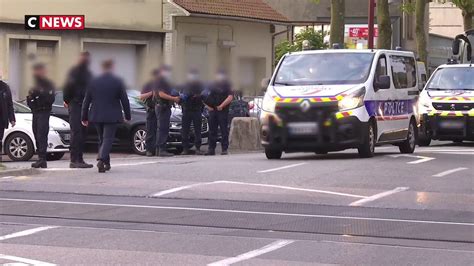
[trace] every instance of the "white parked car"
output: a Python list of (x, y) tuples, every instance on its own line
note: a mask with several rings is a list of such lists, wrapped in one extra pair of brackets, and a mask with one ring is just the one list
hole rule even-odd
[[(16, 123), (15, 127), (9, 127), (5, 132), (3, 141), (4, 145), (3, 153), (7, 155), (12, 161), (28, 161), (35, 153), (36, 149), (36, 145), (32, 129), (32, 114), (30, 108), (18, 103), (14, 103), (14, 108), (16, 119)], [(70, 131), (70, 127), (69, 123), (57, 117), (51, 116), (50, 119), (50, 128), (48, 138), (48, 160), (58, 160), (62, 158), (65, 153), (69, 151)]]

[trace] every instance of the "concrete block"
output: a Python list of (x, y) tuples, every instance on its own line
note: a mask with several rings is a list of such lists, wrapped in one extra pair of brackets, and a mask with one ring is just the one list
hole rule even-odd
[(232, 121), (229, 138), (230, 144), (230, 149), (233, 150), (249, 151), (262, 149), (261, 145), (260, 126), (259, 120), (257, 118), (249, 117), (235, 117)]

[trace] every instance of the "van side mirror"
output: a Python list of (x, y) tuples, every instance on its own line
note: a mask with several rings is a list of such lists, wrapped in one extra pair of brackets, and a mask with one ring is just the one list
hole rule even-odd
[(453, 42), (452, 51), (453, 55), (459, 55), (460, 50), (459, 47), (460, 49), (461, 40), (459, 39), (455, 39)]
[(389, 89), (391, 85), (390, 76), (386, 75), (381, 75), (383, 76), (379, 76), (374, 83), (374, 88), (375, 90), (384, 89)]
[(262, 89), (266, 89), (268, 86), (270, 82), (270, 78), (266, 77), (267, 78), (263, 78), (261, 81), (261, 85)]

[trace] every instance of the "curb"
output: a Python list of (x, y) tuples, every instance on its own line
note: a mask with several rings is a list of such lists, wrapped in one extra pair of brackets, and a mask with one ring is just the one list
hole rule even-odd
[(38, 174), (39, 172), (39, 170), (38, 169), (28, 168), (21, 168), (19, 169), (13, 169), (1, 170), (0, 173), (0, 177), (11, 176), (18, 176), (29, 175)]

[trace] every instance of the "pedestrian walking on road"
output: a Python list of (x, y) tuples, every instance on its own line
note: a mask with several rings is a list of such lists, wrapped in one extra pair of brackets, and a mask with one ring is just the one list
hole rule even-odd
[(183, 155), (190, 155), (190, 138), (191, 124), (193, 125), (194, 133), (194, 143), (197, 155), (201, 154), (200, 148), (201, 144), (202, 111), (204, 106), (202, 99), (202, 94), (204, 87), (203, 83), (199, 80), (199, 72), (195, 69), (191, 69), (187, 76), (187, 81), (182, 85), (181, 90), (184, 99), (181, 104), (182, 108), (182, 137)]
[(146, 110), (146, 137), (145, 142), (146, 152), (146, 156), (150, 157), (156, 155), (156, 148), (157, 126), (157, 120), (155, 110), (155, 102), (153, 98), (153, 86), (158, 80), (159, 72), (158, 68), (152, 71), (152, 77), (150, 81), (145, 84), (141, 92), (140, 99), (144, 102)]
[(38, 158), (38, 160), (31, 165), (34, 168), (47, 168), (47, 148), (49, 128), (49, 121), (50, 115), (55, 98), (55, 88), (53, 83), (47, 78), (45, 65), (41, 63), (36, 63), (33, 67), (34, 86), (29, 91), (27, 98), (27, 104), (30, 108), (33, 116), (32, 127), (36, 143)]
[(173, 96), (172, 89), (170, 82), (171, 78), (171, 68), (168, 66), (162, 66), (160, 69), (159, 76), (157, 81), (154, 85), (154, 97), (156, 105), (155, 107), (155, 111), (157, 119), (157, 130), (156, 155), (162, 157), (166, 157), (173, 155), (166, 150), (166, 143), (169, 133), (170, 126), (171, 108), (174, 103), (179, 103), (180, 99), (179, 96)]
[(110, 154), (116, 131), (118, 125), (124, 121), (124, 115), (127, 122), (131, 119), (130, 104), (127, 95), (126, 88), (122, 80), (113, 74), (114, 62), (111, 60), (107, 60), (102, 63), (103, 74), (92, 80), (87, 90), (82, 107), (82, 124), (87, 127), (90, 123), (94, 123), (99, 137), (99, 147), (97, 159), (98, 161), (97, 165), (99, 173), (103, 173), (111, 169)]
[(8, 85), (3, 80), (0, 72), (0, 162), (2, 162), (3, 144), (4, 130), (8, 128), (9, 122), (13, 128), (16, 123), (14, 111), (11, 91)]
[(222, 148), (221, 155), (228, 155), (229, 138), (228, 140), (229, 133), (228, 124), (229, 106), (233, 99), (232, 85), (228, 79), (226, 72), (223, 70), (219, 70), (216, 75), (216, 79), (210, 86), (209, 93), (204, 102), (209, 112), (209, 145), (208, 152), (204, 155), (215, 155), (215, 151), (219, 129), (221, 133), (221, 146)]
[(82, 105), (86, 92), (87, 87), (92, 79), (92, 75), (89, 69), (90, 56), (88, 52), (81, 52), (77, 65), (72, 68), (69, 73), (64, 88), (63, 98), (65, 107), (68, 108), (69, 114), (69, 122), (71, 130), (70, 155), (70, 168), (92, 168), (94, 165), (85, 163), (83, 157), (83, 153), (87, 131), (86, 127), (82, 125), (81, 120)]

